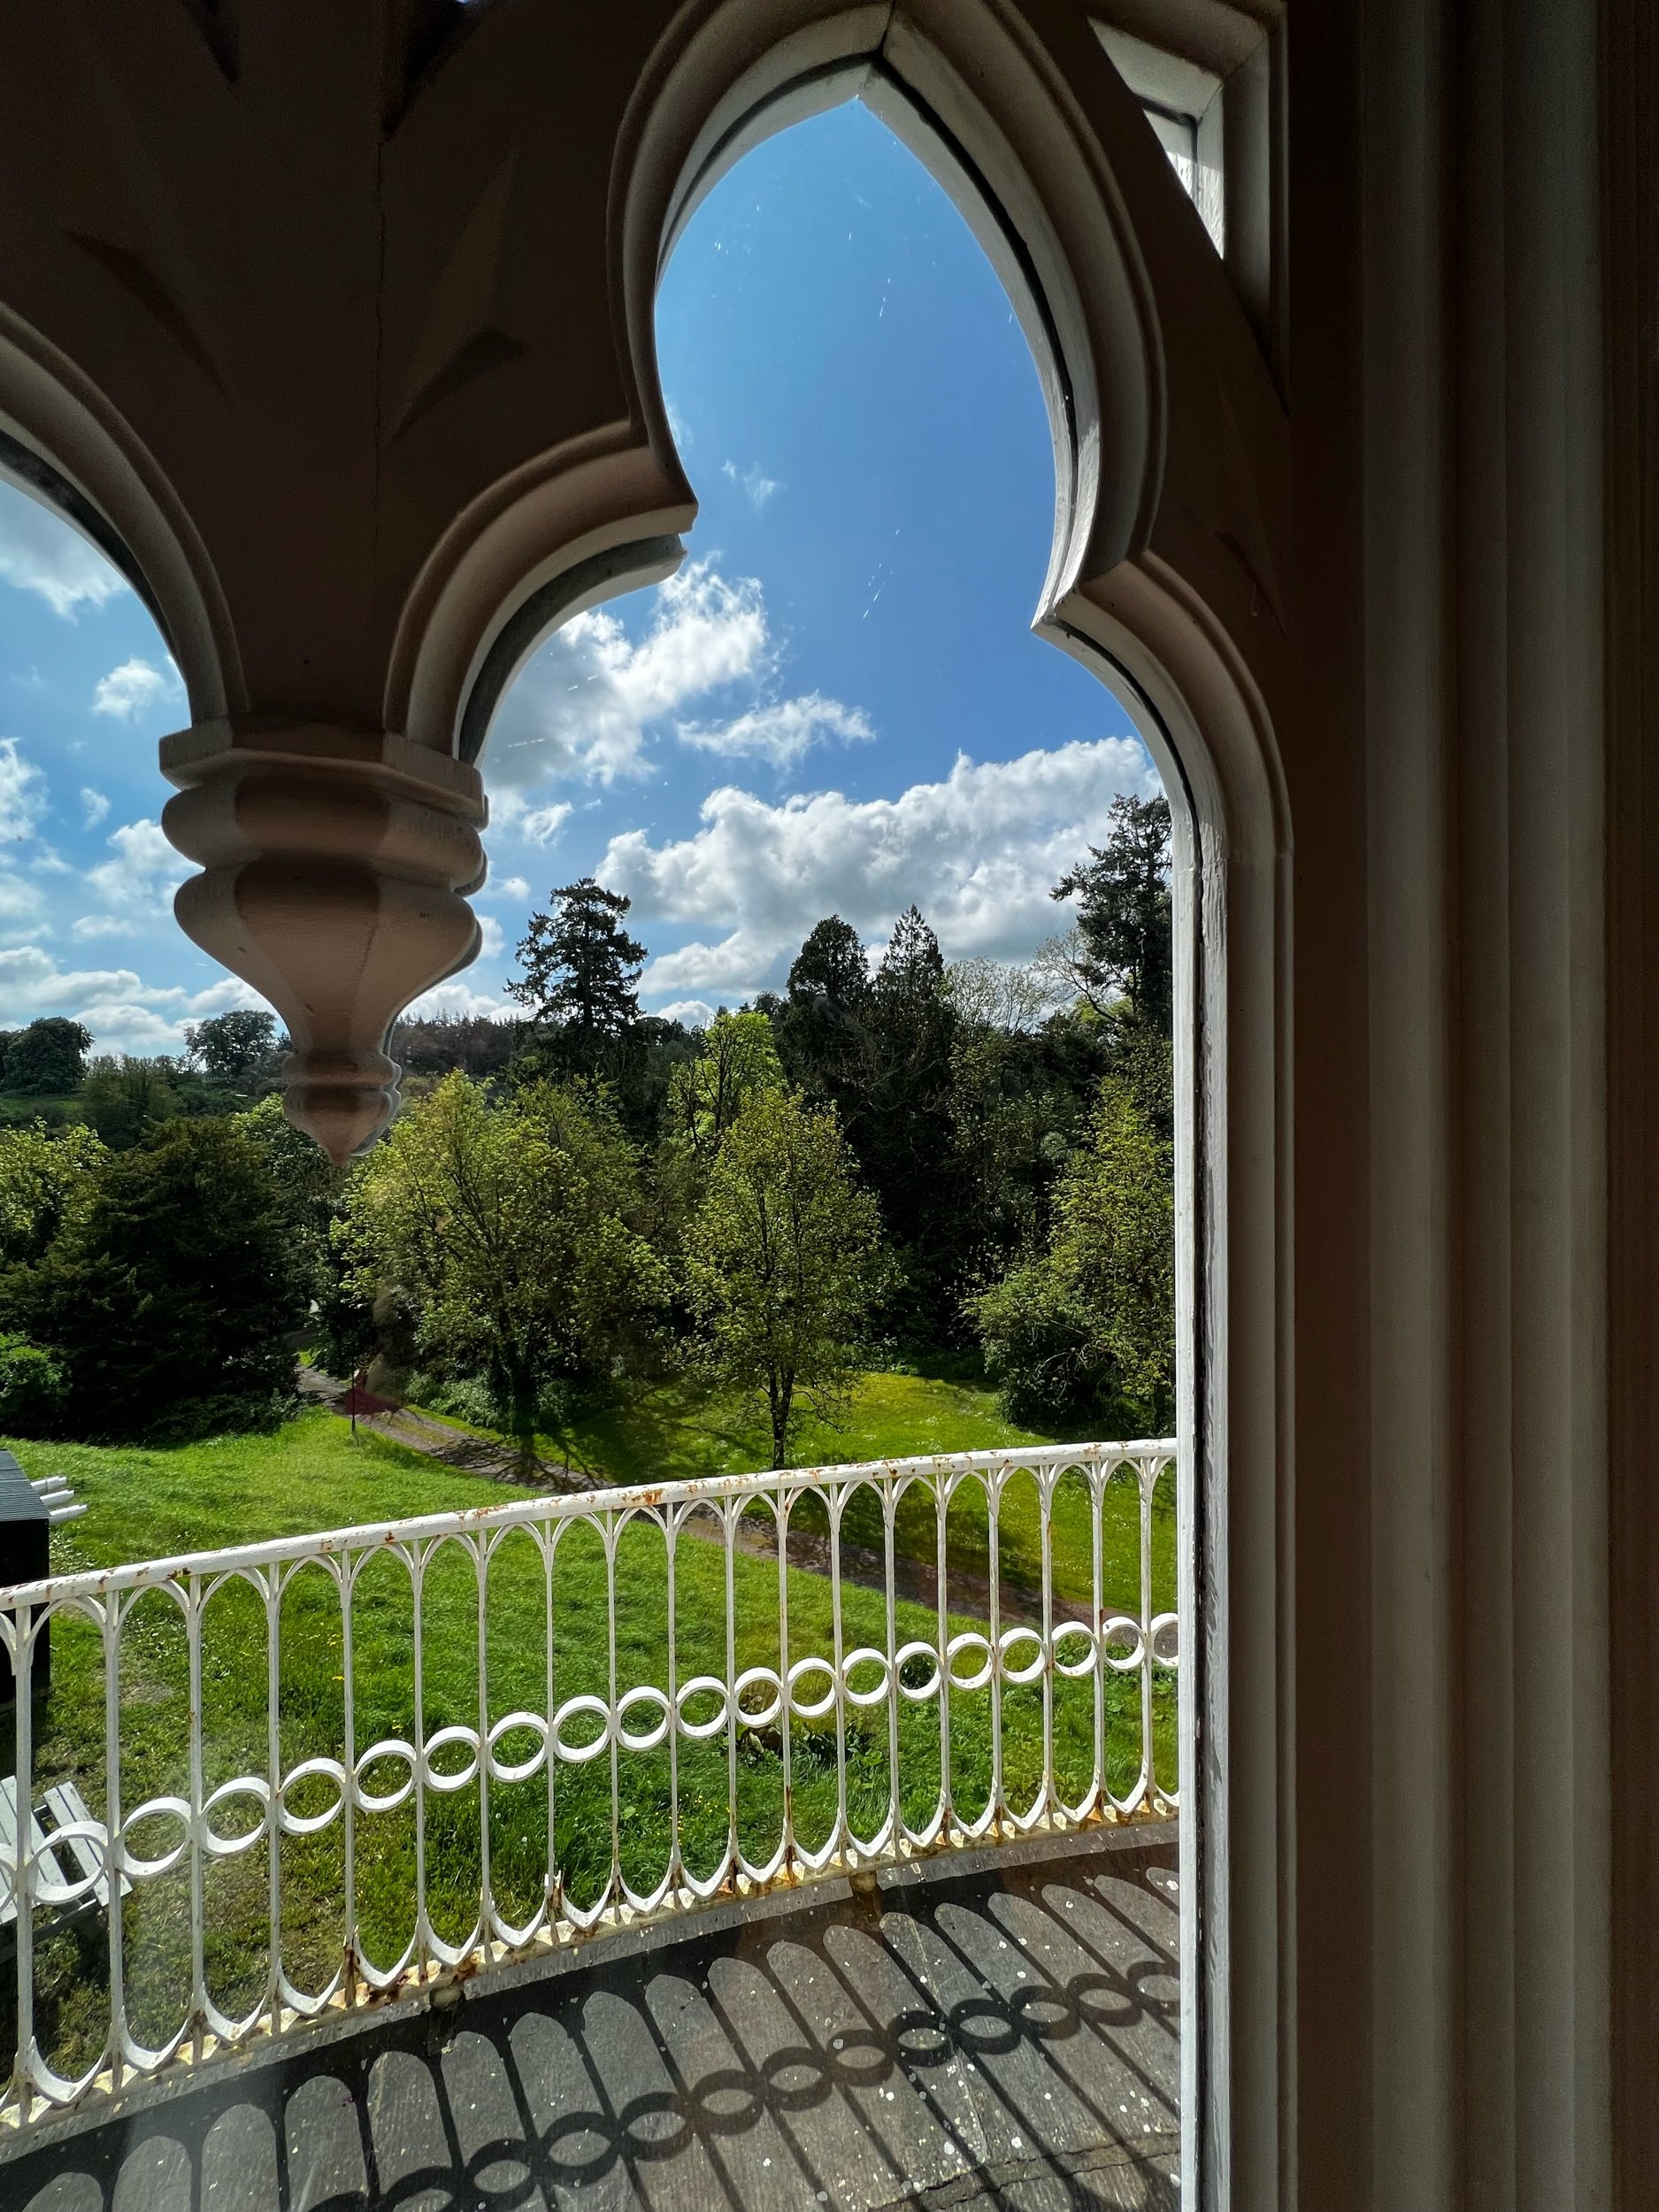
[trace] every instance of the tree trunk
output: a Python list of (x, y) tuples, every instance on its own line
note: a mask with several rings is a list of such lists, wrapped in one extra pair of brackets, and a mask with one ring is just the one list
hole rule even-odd
[(787, 1439), (792, 1404), (794, 1377), (790, 1374), (771, 1379), (768, 1386), (773, 1449), (772, 1466), (774, 1471), (781, 1470), (787, 1465)]

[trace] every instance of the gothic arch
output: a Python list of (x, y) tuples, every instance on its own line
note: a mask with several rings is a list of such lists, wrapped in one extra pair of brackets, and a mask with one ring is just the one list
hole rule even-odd
[(696, 509), (657, 380), (653, 305), (659, 274), (690, 213), (716, 180), (763, 137), (851, 96), (865, 99), (950, 192), (1000, 273), (1033, 347), (1055, 441), (1056, 500), (1052, 552), (1033, 626), (1094, 669), (1133, 711), (1174, 799), (1181, 938), (1182, 1328), (1188, 1548), (1186, 1617), (1202, 1616), (1183, 1759), (1203, 1780), (1187, 1800), (1185, 2120), (1193, 2200), (1266, 2202), (1278, 2193), (1279, 2065), (1291, 1995), (1279, 1851), (1289, 1827), (1285, 1671), (1290, 1622), (1274, 1534), (1287, 1508), (1289, 823), (1273, 734), (1273, 695), (1285, 696), (1285, 426), (1265, 365), (1209, 243), (1079, 11), (926, 0), (904, 7), (729, 0), (682, 10), (633, 92), (611, 169), (608, 287), (628, 403), (627, 419), (537, 458), (470, 505), (434, 549), (404, 608), (388, 687), (388, 719), (426, 744), (477, 757), (496, 702), (541, 639), (580, 608), (671, 573)]

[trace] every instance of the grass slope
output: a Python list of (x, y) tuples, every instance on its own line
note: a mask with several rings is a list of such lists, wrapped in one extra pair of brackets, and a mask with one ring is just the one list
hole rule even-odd
[[(31, 1475), (63, 1472), (91, 1509), (53, 1539), (59, 1572), (391, 1517), (503, 1503), (512, 1489), (447, 1469), (318, 1410), (268, 1434), (154, 1451), (19, 1442), (14, 1448)], [(706, 1876), (725, 1852), (733, 1773), (738, 1833), (751, 1861), (769, 1858), (782, 1831), (783, 1741), (775, 1726), (680, 1746), (674, 1778), (666, 1747), (557, 1767), (550, 1807), (546, 1775), (488, 1789), (489, 1879), (506, 1919), (526, 1922), (540, 1903), (549, 1853), (578, 1903), (601, 1893), (616, 1850), (634, 1889), (649, 1890), (665, 1871), (674, 1798), (686, 1864)], [(488, 1721), (595, 1692), (616, 1688), (666, 1684), (670, 1642), (664, 1538), (637, 1524), (620, 1539), (612, 1570), (594, 1532), (573, 1526), (559, 1539), (550, 1578), (528, 1534), (509, 1536), (488, 1571)], [(124, 1634), (119, 1718), (123, 1805), (188, 1790), (188, 1646), (179, 1609), (159, 1591), (139, 1600)], [(204, 1631), (204, 1789), (267, 1769), (268, 1621), (257, 1594), (236, 1580), (209, 1600)], [(345, 1671), (339, 1597), (322, 1569), (306, 1566), (286, 1586), (280, 1607), (279, 1733), (281, 1766), (341, 1751)], [(416, 1733), (414, 1604), (409, 1574), (388, 1555), (366, 1568), (354, 1598), (352, 1668), (357, 1747)], [(419, 1639), (425, 1732), (480, 1723), (479, 1582), (472, 1555), (451, 1544), (427, 1568)], [(37, 1776), (75, 1775), (96, 1813), (104, 1813), (104, 1688), (100, 1641), (91, 1624), (64, 1618), (54, 1628), (53, 1693), (37, 1720)], [(139, 2034), (161, 2041), (189, 2012), (188, 1862), (128, 1900), (123, 1952), (129, 2016)], [(266, 1970), (272, 1845), (265, 1839), (204, 1871), (209, 1988), (233, 2016), (254, 2001)], [(320, 1834), (280, 1839), (281, 1959), (296, 1986), (321, 1987), (345, 1941), (343, 1841), (339, 1820)], [(50, 2060), (69, 2072), (91, 2061), (108, 2023), (101, 1931), (48, 1932), (42, 1918), (36, 1966), (38, 2035)], [(739, 1555), (733, 1572), (736, 1667), (778, 1665), (834, 1648), (828, 1584), (819, 1574), (787, 1571), (788, 1652), (780, 1652), (778, 1565)], [(415, 1809), (357, 1816), (355, 1880), (364, 1948), (381, 1966), (399, 1957), (416, 1924)], [(471, 1932), (481, 1878), (480, 1786), (426, 1795), (427, 1908), (440, 1935), (459, 1943)], [(724, 1553), (717, 1544), (687, 1540), (679, 1549), (673, 1647), (680, 1679), (726, 1673)], [(797, 1835), (810, 1848), (831, 1833), (843, 1778), (832, 1723), (791, 1725), (791, 1798)], [(895, 1774), (887, 1712), (878, 1708), (850, 1718), (843, 1782), (855, 1828), (872, 1834), (883, 1820)], [(970, 1817), (989, 1801), (995, 1749), (988, 1692), (950, 1694), (949, 1780), (955, 1804)], [(929, 1816), (941, 1781), (938, 1700), (900, 1704), (895, 1778), (908, 1817)], [(1008, 1801), (1030, 1803), (1041, 1778), (1041, 1703), (1035, 1687), (1002, 1691), (1002, 1762)], [(1083, 1793), (1094, 1764), (1093, 1685), (1056, 1685), (1056, 1766), (1069, 1797)], [(1112, 1677), (1105, 1717), (1108, 1776), (1121, 1791), (1141, 1763), (1139, 1683)], [(1087, 1585), (1087, 1503), (1075, 1482), (1056, 1514), (1059, 1578)], [(882, 1602), (874, 1591), (845, 1589), (842, 1647), (885, 1644)], [(910, 1378), (879, 1377), (866, 1420), (896, 1442)], [(959, 1508), (950, 1517), (951, 1557), (972, 1568), (984, 1554), (984, 1519)], [(1162, 1687), (1155, 1709), (1155, 1754), (1166, 1785), (1173, 1776), (1173, 1691)], [(1004, 1572), (1034, 1525), (1034, 1494), (1010, 1498)], [(178, 1839), (177, 1822), (156, 1816), (129, 1835), (135, 1852), (159, 1856)], [(652, 1416), (674, 1474), (710, 1443), (674, 1439), (660, 1407)], [(933, 1610), (901, 1605), (899, 1641), (937, 1637)], [(335, 1793), (319, 1778), (290, 1793), (291, 1813), (321, 1813)], [(256, 1809), (244, 1797), (216, 1816), (221, 1836), (246, 1832)], [(370, 1791), (392, 1790), (403, 1770), (385, 1759), (364, 1776)], [(520, 1729), (498, 1747), (504, 1761), (528, 1758), (535, 1739)], [(644, 1453), (653, 1432), (635, 1428), (627, 1448)], [(718, 1710), (710, 1696), (687, 1714), (695, 1722)], [(926, 1662), (910, 1663), (913, 1686), (929, 1678)], [(926, 1429), (909, 1445), (947, 1441)]]

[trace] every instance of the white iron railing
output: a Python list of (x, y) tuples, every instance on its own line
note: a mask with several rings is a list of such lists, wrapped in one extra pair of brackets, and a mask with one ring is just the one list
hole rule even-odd
[[(13, 1818), (0, 1824), (0, 1937), (14, 1936), (15, 2037), (0, 2124), (28, 2125), (77, 2101), (442, 1981), (558, 1947), (584, 1933), (787, 1882), (1033, 1830), (1175, 1811), (1172, 1443), (1057, 1446), (564, 1495), (66, 1576), (0, 1594), (0, 1646), (16, 1678)], [(50, 1801), (55, 1829), (27, 1816)]]

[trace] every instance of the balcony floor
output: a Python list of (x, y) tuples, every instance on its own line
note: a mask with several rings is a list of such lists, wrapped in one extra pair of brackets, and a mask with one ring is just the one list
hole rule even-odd
[(1000, 1857), (883, 1874), (874, 1894), (856, 1895), (840, 1881), (681, 1925), (603, 1941), (513, 1985), (473, 1986), (446, 2008), (393, 2017), (30, 2150), (0, 2166), (0, 2200), (17, 2212), (793, 2212), (793, 2208), (1032, 2212), (1176, 2205), (1179, 2073), (1173, 1827), (1151, 1827), (1025, 1844)]

